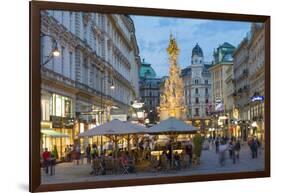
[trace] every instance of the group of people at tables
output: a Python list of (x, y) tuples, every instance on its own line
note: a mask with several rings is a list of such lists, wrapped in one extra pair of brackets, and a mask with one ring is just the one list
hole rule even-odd
[[(87, 159), (87, 163), (92, 165), (92, 170), (89, 174), (97, 174), (96, 169), (99, 168), (98, 174), (106, 175), (107, 171), (107, 166), (108, 160), (111, 160), (111, 169), (118, 170), (122, 173), (135, 173), (137, 165), (141, 165), (145, 161), (150, 163), (150, 169), (154, 169), (158, 171), (163, 170), (170, 168), (180, 169), (184, 167), (182, 163), (183, 159), (186, 165), (190, 166), (192, 162), (193, 147), (192, 143), (188, 141), (186, 145), (181, 147), (182, 149), (179, 154), (179, 151), (172, 151), (172, 147), (171, 143), (167, 143), (166, 146), (161, 149), (161, 156), (154, 156), (149, 146), (144, 147), (141, 145), (136, 149), (128, 151), (126, 148), (122, 149), (118, 149), (118, 152), (116, 153), (112, 150), (106, 150), (100, 151), (96, 144), (88, 144), (83, 155), (79, 145), (73, 146), (75, 145), (70, 146), (70, 145), (65, 148), (65, 153), (66, 161), (73, 161), (77, 163), (85, 158)], [(48, 173), (48, 167), (50, 167), (52, 158), (52, 153), (46, 148), (42, 155), (43, 160), (43, 164), (45, 168), (46, 173)]]
[[(136, 167), (143, 164), (145, 162), (149, 162), (149, 169), (151, 169), (159, 171), (166, 170), (171, 168), (179, 170), (184, 167), (192, 165), (193, 146), (189, 140), (182, 148), (181, 151), (175, 150), (173, 152), (171, 143), (169, 143), (164, 147), (160, 156), (153, 156), (150, 147), (144, 148), (134, 149), (129, 151), (126, 149), (119, 149), (116, 155), (114, 151), (105, 150), (99, 153), (97, 146), (94, 143), (91, 147), (90, 143), (86, 148), (85, 152), (87, 159), (87, 163), (92, 164), (92, 170), (89, 174), (97, 174), (95, 170), (98, 167), (100, 171), (99, 174), (106, 175), (107, 171), (106, 161), (111, 160), (112, 165), (116, 171), (117, 169), (122, 173), (132, 173), (136, 172)], [(94, 161), (98, 159), (100, 161)]]

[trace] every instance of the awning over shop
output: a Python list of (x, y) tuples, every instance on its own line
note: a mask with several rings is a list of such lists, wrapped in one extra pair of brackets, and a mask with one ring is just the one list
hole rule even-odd
[(58, 138), (69, 137), (67, 134), (65, 134), (55, 131), (52, 129), (41, 129), (41, 133), (47, 136)]

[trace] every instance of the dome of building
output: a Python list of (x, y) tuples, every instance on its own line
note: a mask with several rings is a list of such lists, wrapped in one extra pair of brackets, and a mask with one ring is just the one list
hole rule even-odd
[(200, 57), (203, 57), (203, 52), (201, 48), (198, 44), (197, 42), (196, 46), (192, 49), (192, 58), (195, 54), (196, 55)]
[(142, 64), (141, 62), (141, 67), (139, 73), (140, 78), (155, 78), (156, 76), (156, 74), (154, 70), (151, 66), (151, 64), (145, 62), (143, 58)]

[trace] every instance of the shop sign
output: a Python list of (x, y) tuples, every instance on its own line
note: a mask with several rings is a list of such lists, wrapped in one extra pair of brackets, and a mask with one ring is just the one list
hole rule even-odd
[(111, 115), (111, 120), (117, 119), (121, 121), (127, 121), (127, 115), (125, 114), (119, 114), (115, 115)]
[(221, 99), (219, 98), (217, 98), (215, 102), (215, 112), (220, 112), (224, 110), (223, 105), (223, 103)]
[(64, 127), (69, 128), (73, 128), (74, 124), (74, 118), (70, 118), (66, 117), (62, 119), (64, 120), (63, 121)]
[(62, 127), (68, 128), (72, 128), (74, 125), (74, 118), (65, 117), (55, 116), (51, 116), (52, 128), (64, 128)]
[(239, 117), (239, 112), (237, 108), (234, 108), (233, 111), (233, 118), (238, 119)]
[(56, 116), (52, 116), (50, 117), (52, 122), (52, 127), (55, 128), (62, 128), (63, 126), (63, 124), (62, 117)]
[(144, 112), (143, 111), (139, 111), (137, 112), (137, 116), (139, 119), (143, 119), (145, 116)]
[(252, 96), (251, 99), (252, 102), (259, 101), (263, 101), (264, 100), (264, 96), (257, 95), (259, 96)]
[(41, 121), (40, 124), (42, 129), (48, 129), (52, 128), (52, 123), (49, 121)]
[(133, 108), (138, 109), (143, 107), (144, 103), (139, 102), (135, 101), (134, 102), (132, 105)]

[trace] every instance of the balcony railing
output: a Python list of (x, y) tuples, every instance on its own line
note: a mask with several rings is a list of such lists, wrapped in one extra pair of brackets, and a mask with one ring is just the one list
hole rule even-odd
[(54, 71), (42, 66), (41, 65), (41, 69), (42, 77), (44, 77), (51, 80), (58, 82), (60, 82), (69, 86), (75, 87), (75, 80), (73, 80), (65, 76), (64, 76), (59, 73), (55, 72)]

